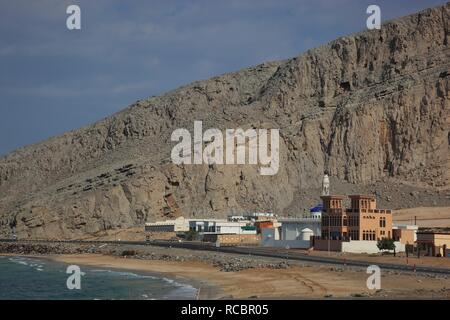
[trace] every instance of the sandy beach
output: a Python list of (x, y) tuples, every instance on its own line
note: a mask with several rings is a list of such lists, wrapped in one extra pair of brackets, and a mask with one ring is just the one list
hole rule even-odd
[(123, 269), (145, 272), (156, 273), (176, 279), (181, 279), (196, 282), (200, 287), (199, 299), (237, 298), (242, 299), (253, 298), (284, 299), (288, 298), (297, 299), (341, 298), (370, 297), (375, 297), (379, 299), (406, 298), (417, 299), (450, 298), (450, 279), (446, 278), (410, 273), (401, 273), (390, 271), (382, 271), (381, 291), (367, 290), (366, 281), (368, 276), (363, 269), (341, 268), (329, 266), (306, 266), (294, 265), (287, 269), (272, 269), (258, 268), (242, 270), (237, 272), (222, 272), (208, 263), (192, 261), (172, 261), (144, 260), (94, 254), (78, 254), (76, 255), (54, 255), (47, 257), (55, 261), (83, 266), (92, 266)]

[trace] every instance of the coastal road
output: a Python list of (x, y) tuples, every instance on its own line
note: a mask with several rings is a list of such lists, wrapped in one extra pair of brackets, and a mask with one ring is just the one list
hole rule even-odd
[(450, 274), (450, 268), (426, 266), (419, 266), (398, 264), (386, 263), (377, 263), (365, 261), (351, 260), (343, 258), (333, 257), (314, 256), (310, 255), (306, 252), (301, 252), (279, 248), (253, 247), (247, 247), (225, 246), (224, 247), (206, 246), (199, 245), (195, 243), (173, 243), (165, 241), (157, 241), (151, 243), (154, 245), (193, 249), (196, 250), (207, 250), (246, 255), (251, 255), (282, 259), (283, 260), (293, 260), (327, 264), (349, 266), (362, 267), (366, 268), (370, 265), (376, 264), (378, 266), (382, 269), (386, 269), (402, 271), (409, 271), (414, 272), (444, 274)]
[[(252, 255), (279, 259), (284, 261), (291, 260), (319, 263), (336, 265), (362, 267), (366, 268), (375, 263), (366, 261), (353, 260), (335, 257), (314, 256), (307, 253), (279, 248), (272, 248), (249, 246), (227, 246), (217, 247), (213, 244), (191, 241), (182, 241), (182, 242), (162, 240), (144, 241), (95, 241), (73, 240), (58, 241), (42, 240), (22, 240), (18, 241), (6, 239), (0, 239), (0, 242), (7, 242), (12, 243), (16, 242), (23, 243), (64, 243), (87, 244), (112, 244), (116, 245), (153, 246), (180, 248), (204, 251), (212, 251), (228, 253), (239, 254), (248, 256)], [(439, 274), (446, 274), (450, 275), (450, 268), (426, 266), (417, 266), (401, 264), (385, 263), (376, 263), (382, 269), (384, 269), (413, 272), (415, 267), (415, 272)]]

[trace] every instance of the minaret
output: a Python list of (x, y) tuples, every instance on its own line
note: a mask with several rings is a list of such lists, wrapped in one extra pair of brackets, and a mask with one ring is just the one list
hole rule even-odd
[(326, 170), (323, 177), (322, 188), (322, 196), (329, 196), (330, 184), (329, 178), (327, 172)]

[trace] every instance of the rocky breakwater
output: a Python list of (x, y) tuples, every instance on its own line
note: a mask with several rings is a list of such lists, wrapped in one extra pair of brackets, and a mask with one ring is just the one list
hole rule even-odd
[(147, 246), (137, 246), (110, 244), (83, 244), (56, 242), (52, 243), (46, 242), (38, 243), (20, 242), (0, 242), (0, 254), (32, 255), (45, 256), (59, 254), (102, 254), (120, 257), (147, 260), (174, 261), (180, 262), (193, 261), (202, 262), (210, 264), (224, 272), (235, 272), (247, 269), (256, 268), (283, 269), (289, 268), (289, 263), (284, 261), (278, 262), (258, 257), (248, 258), (225, 253), (220, 253), (201, 251), (195, 251), (184, 249), (166, 248)]

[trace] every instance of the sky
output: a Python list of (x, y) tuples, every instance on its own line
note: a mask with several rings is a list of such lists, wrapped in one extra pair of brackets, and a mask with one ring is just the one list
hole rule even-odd
[[(338, 37), (364, 30), (368, 16), (366, 9), (371, 4), (380, 5), (382, 22), (446, 3), (438, 0), (388, 0), (384, 1), (362, 0), (229, 0), (225, 1), (207, 0), (202, 1), (176, 0), (157, 1), (149, 0), (94, 0), (73, 1), (59, 0), (0, 0), (0, 155), (4, 155), (19, 147), (41, 141), (58, 134), (90, 124), (124, 108), (137, 100), (166, 92), (188, 83), (269, 61), (291, 58), (309, 49), (328, 42)], [(68, 30), (66, 26), (66, 8), (74, 3), (81, 8), (81, 30)]]

